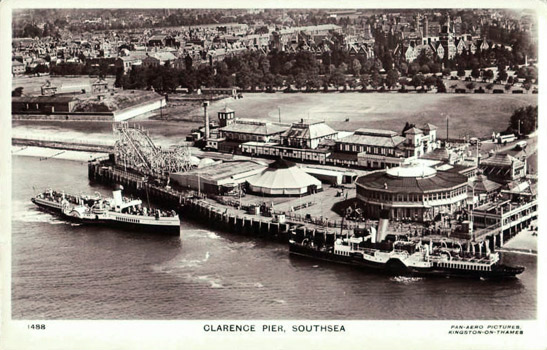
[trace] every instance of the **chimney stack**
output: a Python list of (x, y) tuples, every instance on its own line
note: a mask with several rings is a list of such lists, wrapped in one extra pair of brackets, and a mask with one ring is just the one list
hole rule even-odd
[(209, 105), (209, 101), (205, 101), (203, 104), (204, 110), (204, 125), (205, 123), (204, 138), (206, 140), (208, 140), (210, 136), (209, 127), (209, 118), (208, 111), (207, 109)]

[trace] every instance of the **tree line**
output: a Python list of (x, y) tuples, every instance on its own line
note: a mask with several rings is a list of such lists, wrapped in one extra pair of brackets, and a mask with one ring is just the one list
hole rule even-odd
[(337, 90), (373, 89), (392, 89), (399, 85), (425, 89), (436, 85), (438, 92), (447, 92), (441, 77), (427, 76), (419, 72), (410, 79), (401, 76), (397, 69), (390, 69), (385, 73), (380, 74), (381, 64), (378, 60), (370, 59), (364, 61), (357, 58), (351, 58), (349, 65), (342, 59), (337, 67), (331, 59), (318, 59), (311, 52), (305, 51), (290, 53), (273, 51), (266, 55), (255, 52), (247, 52), (239, 56), (227, 57), (222, 61), (209, 65), (193, 66), (190, 59), (184, 69), (175, 69), (170, 62), (158, 67), (133, 67), (127, 75), (120, 69), (116, 74), (115, 86), (127, 89), (153, 89), (160, 92), (173, 92), (179, 86), (192, 92), (201, 87), (231, 87), (236, 86), (244, 90), (273, 91), (284, 89), (288, 91), (311, 91), (328, 90), (333, 87)]
[(521, 135), (527, 135), (533, 132), (537, 129), (538, 117), (538, 106), (531, 106), (519, 108), (515, 110), (511, 116), (509, 121), (509, 125), (506, 131), (510, 133), (518, 134), (519, 130)]

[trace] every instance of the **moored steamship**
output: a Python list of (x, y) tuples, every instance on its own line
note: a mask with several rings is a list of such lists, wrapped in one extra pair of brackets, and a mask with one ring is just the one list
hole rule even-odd
[(140, 230), (174, 234), (180, 234), (180, 220), (178, 215), (173, 211), (165, 211), (143, 207), (141, 199), (129, 199), (122, 196), (123, 186), (117, 186), (113, 193), (113, 198), (102, 198), (99, 193), (92, 197), (88, 196), (76, 196), (59, 192), (48, 190), (32, 198), (32, 202), (45, 209), (53, 212), (68, 220), (79, 223), (102, 224), (134, 230)]
[(305, 236), (293, 232), (289, 245), (290, 253), (316, 259), (346, 264), (358, 267), (385, 272), (389, 274), (407, 276), (438, 276), (484, 278), (501, 278), (514, 277), (524, 271), (524, 267), (518, 266), (513, 267), (501, 264), (499, 252), (491, 252), (488, 241), (476, 245), (468, 243), (466, 249), (459, 243), (442, 241), (434, 244), (432, 240), (425, 242), (410, 241), (405, 236), (385, 235), (385, 229), (388, 219), (382, 218), (376, 231), (372, 226), (370, 230), (349, 236), (329, 237), (327, 235)]

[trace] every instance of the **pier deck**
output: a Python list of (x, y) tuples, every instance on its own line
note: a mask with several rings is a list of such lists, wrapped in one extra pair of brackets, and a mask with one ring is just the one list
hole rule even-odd
[[(341, 189), (328, 187), (323, 191), (309, 196), (281, 198), (246, 195), (240, 199), (239, 196), (213, 196), (209, 198), (191, 191), (167, 187), (148, 180), (145, 176), (130, 172), (117, 168), (107, 161), (94, 161), (88, 163), (88, 176), (90, 180), (112, 185), (121, 183), (129, 193), (133, 193), (143, 198), (147, 198), (166, 208), (175, 209), (182, 214), (182, 218), (200, 221), (210, 227), (237, 233), (262, 236), (282, 241), (288, 241), (290, 229), (301, 229), (308, 231), (320, 230), (339, 235), (351, 234), (355, 228), (365, 228), (375, 223), (368, 220), (361, 222), (342, 219), (343, 212), (338, 209), (344, 204), (351, 204), (355, 189), (348, 186), (343, 191), (343, 195), (338, 195)], [(405, 224), (394, 222), (388, 229), (389, 233), (406, 234), (412, 239), (444, 239), (450, 236), (441, 230), (441, 235), (433, 233), (425, 236), (423, 227), (409, 223)], [(490, 231), (483, 229), (475, 239), (482, 241), (488, 239), (492, 247), (500, 247), (518, 232), (514, 230), (504, 230), (503, 234), (497, 229)], [(253, 205), (258, 207), (263, 206), (262, 210), (250, 210)], [(285, 214), (284, 220), (278, 220), (277, 214)]]

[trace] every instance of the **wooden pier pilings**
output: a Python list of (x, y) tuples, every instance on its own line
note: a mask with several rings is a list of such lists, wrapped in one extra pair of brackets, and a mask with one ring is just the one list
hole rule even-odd
[(214, 205), (202, 199), (189, 197), (183, 192), (154, 185), (146, 181), (145, 177), (109, 166), (102, 162), (89, 162), (88, 167), (88, 174), (89, 180), (109, 185), (120, 184), (124, 187), (124, 191), (138, 196), (145, 202), (150, 201), (167, 209), (174, 209), (180, 214), (182, 220), (194, 220), (215, 229), (244, 235), (255, 236), (284, 242), (288, 242), (291, 223), (285, 223), (273, 222), (270, 218), (260, 217), (244, 214), (231, 213), (225, 208)]

